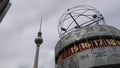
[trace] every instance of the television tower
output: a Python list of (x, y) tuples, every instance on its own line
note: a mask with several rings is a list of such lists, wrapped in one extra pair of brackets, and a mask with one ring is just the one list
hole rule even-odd
[(42, 18), (41, 16), (40, 28), (37, 36), (34, 41), (35, 41), (36, 47), (36, 52), (34, 61), (34, 65), (33, 68), (38, 68), (38, 64), (39, 56), (39, 48), (43, 41), (43, 38), (41, 37), (42, 35), (41, 29), (42, 25)]
[(57, 43), (55, 47), (55, 68), (120, 68), (120, 30), (117, 29), (111, 26), (107, 25), (106, 24), (102, 15), (98, 10), (93, 7), (86, 5), (80, 5), (82, 6), (77, 6), (69, 9), (62, 15), (59, 21), (58, 27), (58, 31), (59, 33), (60, 39)]

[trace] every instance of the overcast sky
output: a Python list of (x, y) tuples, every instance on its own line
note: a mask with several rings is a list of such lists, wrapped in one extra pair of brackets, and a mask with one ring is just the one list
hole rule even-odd
[(58, 21), (60, 17), (66, 10), (67, 9), (72, 7), (81, 5), (85, 4), (93, 6), (101, 12), (105, 18), (107, 24), (115, 27), (119, 29), (120, 29), (120, 6), (120, 0), (10, 0), (10, 1), (12, 4), (8, 12), (3, 20), (0, 25), (0, 68), (33, 68), (34, 57), (35, 55), (35, 50), (36, 46), (34, 42), (34, 39), (37, 35), (37, 33), (39, 29), (40, 16), (42, 15), (43, 17), (43, 24), (42, 28), (43, 36), (44, 41), (40, 48), (39, 67), (40, 68), (55, 68), (54, 61), (54, 48), (58, 40), (59, 40), (58, 29), (57, 30)]

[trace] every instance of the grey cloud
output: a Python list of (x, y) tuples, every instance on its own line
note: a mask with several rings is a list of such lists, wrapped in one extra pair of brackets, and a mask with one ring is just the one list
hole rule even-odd
[(21, 65), (17, 67), (19, 68), (31, 68), (29, 66), (24, 64), (25, 65)]

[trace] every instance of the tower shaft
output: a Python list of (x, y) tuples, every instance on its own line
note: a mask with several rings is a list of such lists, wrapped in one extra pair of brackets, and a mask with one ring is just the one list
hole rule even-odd
[(34, 63), (34, 67), (32, 68), (38, 68), (38, 64), (39, 56), (39, 49), (40, 45), (37, 44), (36, 49), (36, 51)]

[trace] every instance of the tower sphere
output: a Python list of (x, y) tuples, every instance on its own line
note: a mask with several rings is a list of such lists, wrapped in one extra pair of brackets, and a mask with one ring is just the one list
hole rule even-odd
[(35, 38), (35, 43), (38, 44), (42, 44), (43, 40), (43, 38), (38, 36), (38, 37)]

